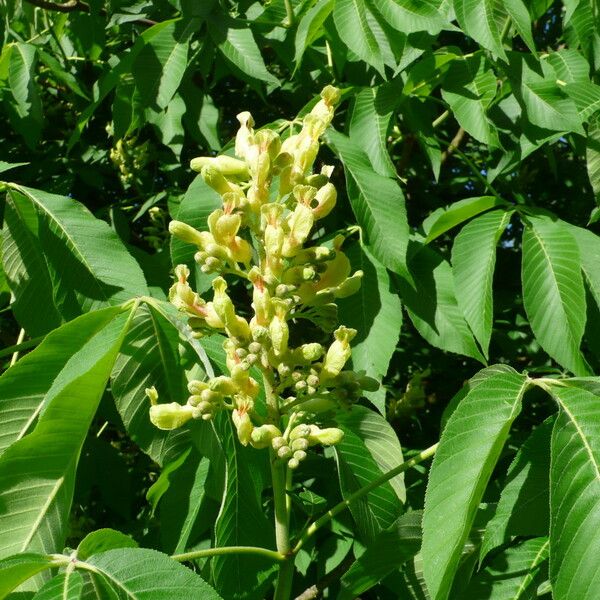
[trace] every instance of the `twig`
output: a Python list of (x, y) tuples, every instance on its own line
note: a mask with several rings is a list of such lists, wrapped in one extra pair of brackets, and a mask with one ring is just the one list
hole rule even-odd
[(444, 163), (458, 148), (462, 142), (465, 136), (466, 132), (464, 128), (460, 127), (454, 137), (451, 141), (448, 147), (442, 154), (441, 158), (441, 162)]
[(313, 600), (318, 598), (319, 594), (336, 581), (347, 571), (355, 561), (353, 554), (349, 553), (342, 562), (322, 579), (302, 592), (295, 600)]

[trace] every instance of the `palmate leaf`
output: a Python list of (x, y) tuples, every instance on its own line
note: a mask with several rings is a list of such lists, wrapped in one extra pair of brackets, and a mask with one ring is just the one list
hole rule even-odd
[(497, 81), (494, 72), (482, 53), (477, 54), (461, 61), (454, 61), (451, 65), (446, 78), (442, 87), (442, 96), (449, 105), (455, 117), (461, 126), (471, 135), (478, 140), (490, 146), (498, 146), (498, 135), (492, 123), (488, 120), (486, 112), (496, 94)]
[(501, 0), (454, 0), (453, 4), (457, 19), (464, 32), (485, 48), (489, 50), (496, 56), (506, 60), (506, 54), (503, 47), (501, 31), (506, 14)]
[[(73, 479), (80, 451), (126, 331), (131, 311), (119, 314), (96, 334), (72, 359), (68, 374), (64, 372), (60, 390), (45, 409), (34, 431), (11, 445), (0, 458), (0, 556), (4, 557), (18, 552), (33, 551), (55, 552), (63, 548), (72, 493)], [(41, 352), (38, 347), (32, 354)]]
[(214, 42), (224, 57), (247, 78), (265, 82), (273, 86), (279, 86), (279, 80), (267, 70), (259, 48), (256, 42), (251, 29), (240, 20), (232, 19), (227, 15), (221, 13), (210, 16), (208, 31)]
[(512, 211), (491, 211), (476, 218), (466, 225), (456, 237), (452, 249), (452, 265), (457, 301), (470, 328), (487, 359), (492, 330), (493, 312), (493, 301), (492, 286), (496, 256), (496, 246), (512, 215)]
[(154, 460), (160, 464), (171, 461), (184, 448), (190, 444), (189, 430), (185, 427), (169, 431), (158, 430), (149, 420), (149, 402), (144, 389), (155, 386), (159, 394), (159, 401), (185, 403), (189, 394), (185, 385), (179, 354), (179, 333), (175, 326), (152, 306), (142, 306), (137, 312), (132, 322), (111, 375), (111, 387), (116, 406), (129, 435), (136, 444)]
[[(268, 453), (242, 447), (237, 438), (229, 415), (220, 414), (215, 420), (215, 429), (224, 451), (226, 466), (226, 483), (220, 512), (215, 525), (215, 546), (260, 546), (272, 549), (275, 545), (272, 528), (266, 518), (260, 501), (263, 484), (268, 470)], [(259, 556), (235, 554), (215, 557), (211, 560), (212, 577), (216, 588), (225, 598), (238, 599), (262, 598), (265, 587), (274, 571), (275, 564)]]
[(7, 557), (0, 561), (0, 600), (4, 599), (7, 595), (22, 583), (32, 577), (36, 574), (53, 566), (55, 562), (51, 557), (41, 554), (29, 552)]
[(13, 313), (18, 322), (31, 337), (44, 334), (61, 325), (62, 318), (55, 304), (52, 283), (41, 243), (38, 237), (38, 218), (34, 207), (27, 203), (17, 202), (8, 193), (4, 213), (4, 226), (2, 238), (2, 262), (7, 281), (14, 298), (12, 305)]
[(493, 517), (487, 524), (481, 547), (480, 557), (481, 561), (493, 549), (509, 541), (513, 537), (520, 536), (525, 537), (547, 535), (549, 526), (549, 480), (548, 476), (550, 465), (550, 438), (554, 419), (550, 418), (540, 426), (536, 428), (519, 450), (509, 468), (506, 481)]
[[(345, 251), (352, 264), (353, 268), (363, 270), (363, 275), (359, 291), (345, 299), (340, 299), (338, 314), (341, 322), (357, 330), (357, 335), (352, 344), (352, 364), (356, 371), (364, 370), (366, 374), (380, 381), (385, 374), (399, 338), (402, 324), (402, 309), (399, 297), (390, 290), (390, 280), (387, 270), (363, 247), (356, 243)], [(385, 391), (382, 389), (375, 392), (367, 392), (367, 397), (373, 401), (382, 413), (385, 409)]]
[(423, 543), (421, 551), (423, 556), (425, 579), (433, 600), (446, 600), (453, 581), (462, 551), (484, 491), (507, 438), (512, 423), (521, 409), (521, 400), (528, 385), (528, 379), (515, 371), (492, 374), (473, 389), (458, 405), (450, 417), (442, 433), (439, 447), (434, 458), (429, 477), (423, 519)]
[[(344, 432), (344, 437), (341, 442), (333, 447), (338, 467), (342, 497), (346, 498), (356, 491), (403, 462), (402, 450), (396, 434), (386, 420), (379, 414), (365, 407), (355, 406), (351, 411), (339, 414), (337, 424)], [(371, 492), (364, 498), (350, 505), (350, 510), (354, 517), (358, 531), (364, 543), (372, 543), (380, 531), (390, 526), (401, 513), (406, 497), (403, 474), (400, 474)]]
[(380, 533), (373, 542), (342, 577), (341, 582), (341, 590), (337, 600), (351, 600), (368, 590), (392, 572), (396, 570), (417, 553), (421, 543), (421, 513), (413, 511), (401, 516), (391, 525)]
[(383, 76), (385, 75), (383, 58), (381, 49), (372, 29), (369, 24), (368, 15), (370, 9), (364, 0), (336, 0), (333, 12), (333, 17), (336, 29), (343, 43), (362, 60), (373, 67)]
[(57, 575), (47, 582), (35, 595), (31, 600), (79, 600), (83, 589), (84, 581), (82, 575), (76, 571), (71, 571)]
[(137, 55), (132, 67), (132, 71), (136, 85), (145, 104), (151, 106), (155, 104), (162, 109), (166, 108), (176, 92), (181, 82), (188, 63), (188, 54), (189, 36), (193, 31), (195, 27), (200, 25), (200, 20), (190, 19), (185, 23), (177, 19), (163, 22), (155, 26), (161, 28), (156, 32), (149, 30), (143, 33), (141, 37), (148, 36), (143, 47)]
[[(191, 600), (220, 600), (221, 596), (197, 574), (163, 554), (154, 550), (138, 548), (123, 548), (110, 550), (90, 557), (83, 568), (91, 567), (91, 577), (95, 579), (99, 575), (119, 594), (119, 598), (130, 600), (180, 600), (185, 597)], [(98, 600), (103, 598), (99, 595)]]
[(416, 285), (416, 289), (406, 282), (398, 280), (398, 287), (410, 318), (418, 331), (429, 343), (443, 350), (469, 356), (483, 363), (485, 360), (479, 349), (457, 302), (452, 271), (449, 263), (430, 247), (413, 243), (410, 252), (410, 268)]
[(420, 1), (410, 0), (374, 0), (373, 4), (385, 19), (392, 27), (405, 34), (420, 31), (426, 31), (433, 35), (438, 34), (448, 24), (442, 12), (442, 2), (437, 0)]
[(350, 203), (359, 224), (363, 229), (369, 248), (373, 254), (385, 267), (410, 279), (410, 275), (406, 266), (406, 255), (408, 244), (408, 225), (404, 197), (401, 189), (396, 180), (380, 175), (373, 170), (365, 153), (346, 136), (330, 129), (327, 134), (327, 141), (340, 158), (345, 167)]
[(78, 372), (81, 354), (87, 352), (95, 337), (121, 311), (121, 307), (109, 307), (80, 317), (66, 324), (48, 335), (35, 351), (25, 356), (0, 377), (0, 455), (12, 444), (22, 438), (32, 430), (40, 413), (65, 387)]
[(554, 600), (592, 600), (600, 596), (600, 566), (596, 557), (600, 554), (600, 540), (597, 534), (600, 524), (600, 397), (586, 390), (557, 384), (551, 386), (551, 393), (559, 405), (560, 410), (552, 433), (550, 479), (550, 575)]
[(541, 215), (528, 217), (523, 237), (522, 273), (524, 306), (533, 332), (543, 349), (562, 365), (577, 375), (585, 375), (590, 373), (579, 348), (585, 327), (586, 313), (586, 304), (578, 245), (566, 224), (550, 217)]
[(297, 27), (295, 41), (295, 50), (294, 61), (296, 70), (300, 67), (301, 61), (305, 51), (310, 46), (323, 34), (323, 24), (333, 10), (335, 0), (318, 0), (306, 13), (299, 22)]
[(474, 577), (466, 590), (465, 595), (470, 600), (534, 600), (537, 596), (537, 588), (545, 579), (547, 575), (547, 562), (549, 550), (548, 537), (539, 537), (533, 539), (525, 540), (497, 555), (494, 560)]
[(393, 112), (393, 108), (397, 98), (397, 92), (391, 85), (363, 89), (355, 96), (350, 123), (349, 130), (351, 142), (363, 150), (368, 157), (374, 170), (381, 175), (391, 177), (396, 177), (396, 170), (387, 150), (387, 134)]
[(104, 222), (95, 218), (83, 205), (68, 198), (10, 183), (9, 195), (15, 204), (25, 203), (35, 207), (39, 221), (37, 235), (46, 260), (53, 285), (55, 302), (60, 312), (67, 320), (86, 312), (108, 305), (116, 305), (139, 295), (148, 295), (148, 289), (142, 272), (136, 261), (126, 250), (117, 234)]

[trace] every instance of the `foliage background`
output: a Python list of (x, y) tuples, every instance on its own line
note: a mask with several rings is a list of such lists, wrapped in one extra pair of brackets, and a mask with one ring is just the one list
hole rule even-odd
[[(9, 0), (1, 5), (0, 106), (6, 125), (0, 133), (4, 179), (79, 201), (108, 226), (85, 230), (86, 220), (64, 203), (56, 215), (50, 197), (30, 203), (16, 197), (3, 204), (3, 271), (0, 275), (0, 336), (5, 346), (43, 337), (62, 323), (90, 310), (125, 300), (145, 288), (140, 269), (153, 296), (164, 299), (170, 282), (171, 262), (190, 259), (169, 237), (165, 227), (172, 216), (199, 225), (214, 202), (188, 168), (190, 158), (229, 150), (237, 112), (250, 108), (257, 123), (288, 127), (284, 120), (303, 112), (326, 83), (343, 88), (344, 102), (332, 131), (322, 152), (323, 162), (346, 166), (336, 170), (338, 188), (346, 190), (325, 228), (329, 233), (358, 222), (367, 251), (349, 250), (356, 265), (368, 266), (359, 309), (352, 299), (340, 311), (364, 332), (354, 356), (355, 365), (384, 378), (385, 388), (370, 399), (393, 425), (407, 454), (438, 441), (442, 413), (461, 386), (485, 364), (503, 363), (531, 373), (589, 375), (598, 372), (599, 238), (572, 232), (567, 223), (598, 233), (600, 188), (600, 18), (595, 0), (505, 0), (413, 2), (409, 0), (193, 1), (55, 3)], [(122, 407), (136, 400), (127, 376), (137, 368), (150, 384), (155, 373), (131, 365), (126, 353), (118, 362), (85, 445), (79, 468), (68, 538), (73, 545), (92, 529), (109, 526), (131, 534), (145, 546), (172, 552), (181, 540), (160, 539), (160, 523), (173, 518), (168, 509), (152, 511), (145, 494), (160, 472), (155, 461), (167, 464), (177, 453), (162, 455)], [(485, 500), (494, 505), (517, 447), (555, 409), (533, 393), (494, 472)], [(516, 209), (511, 221), (491, 232), (498, 244), (485, 251), (479, 238), (461, 238), (467, 256), (481, 255), (487, 262), (458, 273), (457, 235), (466, 222), (494, 207)], [(305, 564), (306, 585), (342, 564), (353, 545), (343, 518), (312, 565)], [(147, 313), (141, 313), (129, 345), (152, 352), (156, 342)], [(421, 509), (425, 490), (424, 470), (407, 474), (408, 505)], [(201, 541), (220, 504), (208, 494), (203, 518), (195, 522), (195, 539)], [(550, 247), (548, 263), (536, 263), (535, 240), (541, 236)], [(383, 598), (406, 584), (394, 578), (371, 593)], [(80, 262), (86, 263), (101, 285), (81, 277)], [(64, 248), (81, 257), (64, 270)], [(194, 358), (185, 354), (172, 360), (191, 369)], [(537, 269), (545, 270), (541, 280), (555, 282), (540, 291)], [(49, 248), (54, 238), (63, 240), (63, 252)], [(329, 499), (339, 497), (339, 490), (319, 490)], [(530, 232), (529, 248), (523, 249), (523, 231)], [(135, 260), (120, 258), (123, 245)], [(7, 368), (12, 348), (1, 357)], [(522, 255), (530, 256), (521, 276)], [(493, 333), (491, 317), (493, 271)]]

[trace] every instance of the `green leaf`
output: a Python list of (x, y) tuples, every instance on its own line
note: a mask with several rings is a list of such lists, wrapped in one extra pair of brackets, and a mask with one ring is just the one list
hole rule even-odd
[(521, 0), (503, 0), (504, 7), (509, 15), (518, 33), (529, 49), (535, 56), (536, 53), (536, 49), (534, 40), (532, 35), (531, 16), (525, 3)]
[[(566, 93), (575, 104), (579, 119), (584, 122), (588, 120), (593, 114), (600, 110), (600, 86), (588, 81), (582, 82), (569, 83), (563, 88)], [(578, 129), (577, 133), (582, 133)]]
[(410, 278), (406, 265), (406, 253), (408, 245), (408, 226), (404, 198), (402, 191), (396, 180), (380, 175), (372, 170), (367, 156), (347, 137), (331, 129), (327, 132), (327, 140), (344, 164), (350, 202), (358, 222), (362, 229), (369, 247), (375, 257), (385, 266), (395, 272)]
[(464, 32), (485, 48), (491, 51), (495, 56), (506, 60), (506, 54), (503, 47), (501, 31), (506, 15), (503, 4), (500, 0), (454, 0), (453, 4), (457, 19)]
[(76, 94), (85, 100), (89, 100), (89, 96), (81, 87), (76, 77), (71, 73), (64, 69), (60, 62), (53, 56), (42, 49), (39, 45), (37, 48), (37, 53), (39, 58), (48, 68), (57, 81), (64, 84)]
[(392, 86), (380, 86), (376, 88), (365, 88), (358, 93), (355, 98), (350, 121), (349, 132), (351, 142), (363, 150), (368, 157), (373, 168), (378, 174), (389, 177), (396, 177), (396, 170), (387, 150), (387, 135), (397, 94)]
[(586, 302), (581, 269), (579, 248), (569, 228), (565, 223), (546, 216), (527, 217), (528, 222), (523, 234), (522, 279), (523, 283), (523, 302), (533, 332), (541, 346), (551, 357), (577, 375), (587, 375), (589, 370), (579, 348), (585, 328), (586, 314)]
[(446, 600), (458, 566), (459, 559), (484, 491), (507, 438), (512, 423), (520, 411), (522, 397), (528, 385), (527, 378), (513, 371), (494, 374), (478, 385), (460, 402), (450, 417), (444, 430), (430, 471), (423, 520), (423, 545), (424, 575), (433, 600)]
[(194, 541), (192, 537), (194, 527), (202, 511), (207, 509), (203, 505), (206, 489), (206, 482), (210, 465), (208, 458), (200, 456), (198, 452), (192, 452), (181, 466), (170, 475), (169, 487), (161, 499), (160, 507), (161, 537), (164, 550), (170, 553), (183, 553)]
[(7, 595), (21, 584), (40, 572), (50, 568), (54, 565), (53, 559), (49, 556), (32, 553), (23, 553), (15, 556), (11, 556), (0, 561), (0, 599), (4, 599)]
[(389, 24), (398, 31), (406, 34), (421, 31), (426, 31), (432, 35), (436, 35), (447, 26), (447, 22), (440, 10), (442, 3), (436, 0), (421, 1), (415, 0), (374, 0), (373, 4)]
[(19, 167), (31, 164), (32, 163), (27, 162), (23, 162), (11, 163), (4, 161), (0, 161), (0, 173), (2, 173)]
[(92, 532), (85, 536), (78, 546), (76, 552), (78, 560), (86, 560), (92, 555), (118, 548), (134, 548), (139, 545), (130, 536), (110, 528), (104, 528)]
[(554, 600), (592, 600), (600, 596), (600, 568), (596, 558), (600, 551), (597, 532), (600, 527), (600, 436), (599, 397), (586, 390), (558, 385), (551, 385), (551, 393), (561, 407), (552, 434), (550, 480), (550, 576)]
[(162, 109), (166, 108), (176, 92), (181, 82), (187, 66), (188, 50), (188, 39), (196, 20), (190, 19), (186, 24), (178, 20), (172, 20), (160, 23), (160, 30), (156, 33), (150, 30), (146, 30), (143, 35), (145, 44), (136, 57), (132, 69), (136, 85), (146, 105), (151, 106), (155, 104)]
[(32, 600), (79, 600), (83, 589), (84, 583), (82, 575), (75, 571), (70, 571), (58, 575), (47, 582), (35, 595)]
[(188, 427), (167, 431), (158, 430), (150, 421), (149, 416), (150, 404), (144, 390), (155, 385), (161, 402), (186, 402), (188, 395), (183, 375), (179, 351), (179, 333), (173, 324), (152, 306), (142, 306), (136, 313), (114, 366), (111, 376), (111, 387), (117, 409), (129, 435), (136, 444), (154, 460), (160, 464), (164, 464), (175, 458), (190, 442)]
[(273, 86), (279, 86), (279, 80), (267, 70), (258, 46), (255, 40), (251, 29), (241, 21), (229, 18), (223, 14), (210, 16), (208, 32), (224, 57), (234, 65), (244, 76), (268, 83)]
[(399, 517), (392, 525), (381, 532), (374, 541), (343, 576), (340, 581), (341, 589), (337, 600), (351, 600), (370, 589), (389, 574), (396, 570), (417, 553), (421, 543), (421, 513), (413, 511)]
[(581, 268), (596, 304), (600, 307), (600, 237), (591, 231), (586, 229), (569, 224), (568, 229), (578, 245), (581, 264)]
[(119, 593), (119, 597), (124, 597), (130, 600), (180, 600), (184, 598), (196, 598), (204, 600), (220, 600), (221, 596), (198, 575), (165, 555), (154, 550), (138, 548), (123, 548), (110, 550), (91, 557), (86, 564), (93, 568), (94, 578), (96, 572), (103, 575), (113, 589)]
[[(352, 328), (356, 329), (358, 333), (352, 344), (352, 363), (355, 370), (364, 370), (367, 374), (380, 382), (386, 373), (400, 335), (402, 323), (402, 308), (398, 296), (390, 290), (390, 280), (387, 270), (363, 247), (356, 243), (345, 251), (353, 267), (364, 271), (359, 292), (339, 301), (338, 312), (340, 321)], [(375, 402), (382, 413), (385, 409), (385, 390), (365, 394)]]
[(143, 274), (135, 259), (128, 253), (117, 234), (104, 222), (93, 217), (85, 207), (69, 198), (48, 193), (10, 183), (12, 189), (8, 192), (15, 203), (30, 203), (37, 210), (39, 223), (38, 237), (47, 262), (54, 287), (54, 299), (63, 316), (68, 319), (104, 306), (119, 304), (136, 296), (149, 294)]
[(456, 202), (444, 209), (438, 209), (427, 218), (423, 223), (424, 232), (426, 236), (425, 243), (429, 243), (454, 227), (483, 212), (496, 207), (505, 205), (506, 203), (494, 196), (482, 196), (461, 200)]
[(51, 332), (35, 350), (22, 358), (0, 377), (0, 454), (31, 431), (38, 417), (55, 398), (64, 392), (65, 388), (75, 376), (84, 355), (92, 349), (96, 336), (123, 310), (119, 307), (109, 307), (80, 317)]
[[(379, 414), (363, 406), (354, 406), (352, 411), (339, 413), (336, 424), (344, 431), (344, 439), (333, 447), (338, 467), (342, 497), (345, 499), (353, 493), (403, 462), (402, 450), (396, 434), (387, 421)], [(350, 509), (363, 542), (367, 544), (372, 543), (380, 532), (391, 525), (401, 514), (406, 497), (403, 474), (400, 474), (371, 492), (360, 500), (351, 504)]]
[(583, 134), (582, 119), (578, 113), (576, 103), (569, 97), (558, 83), (555, 69), (546, 61), (542, 61), (541, 67), (533, 56), (520, 53), (511, 52), (508, 72), (515, 95), (524, 110), (529, 122), (538, 127), (554, 131), (571, 131)]
[(493, 298), (492, 287), (496, 257), (496, 246), (504, 230), (510, 221), (512, 211), (491, 211), (476, 218), (465, 226), (456, 237), (452, 249), (452, 265), (457, 301), (470, 328), (487, 358), (493, 323)]
[(336, 0), (318, 0), (302, 17), (298, 24), (295, 39), (295, 53), (294, 58), (295, 68), (296, 72), (300, 66), (302, 58), (306, 49), (312, 45), (323, 33), (323, 24), (332, 11)]
[(453, 61), (449, 69), (447, 77), (442, 87), (442, 96), (449, 105), (458, 123), (471, 135), (478, 140), (490, 146), (498, 146), (498, 135), (494, 127), (488, 119), (486, 112), (496, 94), (497, 79), (482, 53), (476, 53), (475, 55), (461, 61)]
[(14, 297), (12, 304), (13, 313), (19, 324), (33, 337), (47, 333), (61, 324), (62, 318), (55, 304), (52, 282), (41, 243), (38, 237), (38, 218), (34, 207), (7, 194), (4, 213), (4, 226), (2, 238), (2, 262), (8, 285)]
[(362, 60), (373, 67), (383, 76), (385, 75), (383, 58), (381, 49), (369, 23), (367, 13), (371, 12), (364, 0), (336, 0), (333, 12), (333, 17), (336, 29), (343, 43)]
[(553, 68), (557, 78), (566, 83), (589, 82), (589, 77), (590, 65), (580, 53), (573, 49), (568, 49), (564, 48), (547, 55), (546, 59)]
[[(130, 315), (123, 312), (107, 324), (70, 360), (66, 368), (52, 385), (60, 388), (46, 407), (33, 432), (12, 444), (0, 457), (0, 504), (3, 510), (0, 514), (0, 557), (19, 552), (34, 551), (55, 552), (63, 548), (73, 490), (74, 476), (79, 454), (125, 333)], [(41, 354), (39, 347), (30, 355)], [(45, 367), (40, 361), (40, 371)], [(47, 357), (49, 362), (55, 357)]]
[(499, 554), (483, 570), (476, 574), (467, 589), (466, 594), (469, 600), (535, 600), (538, 596), (536, 592), (538, 587), (545, 579), (547, 571), (547, 565), (549, 541), (545, 536), (523, 541)]
[[(266, 518), (261, 502), (262, 482), (263, 476), (267, 471), (267, 452), (258, 453), (255, 449), (242, 447), (237, 438), (229, 415), (221, 414), (215, 421), (215, 428), (222, 445), (226, 462), (226, 485), (220, 512), (215, 525), (215, 546), (251, 546), (274, 547), (272, 527)], [(211, 560), (212, 575), (217, 589), (226, 598), (239, 599), (259, 597), (275, 567), (272, 563), (259, 556), (234, 554), (216, 557)]]
[(586, 161), (587, 171), (591, 186), (596, 200), (596, 204), (600, 205), (600, 111), (589, 121), (586, 143)]
[(490, 551), (518, 536), (526, 537), (547, 535), (549, 525), (549, 486), (548, 475), (550, 467), (550, 438), (554, 419), (551, 418), (535, 429), (522, 446), (510, 465), (504, 487), (494, 515), (487, 525), (481, 547), (480, 560), (484, 558)]
[(431, 248), (414, 243), (409, 253), (409, 262), (416, 289), (403, 280), (398, 279), (397, 284), (409, 316), (419, 333), (431, 344), (443, 350), (469, 356), (483, 363), (485, 360), (479, 349), (457, 302), (451, 265)]

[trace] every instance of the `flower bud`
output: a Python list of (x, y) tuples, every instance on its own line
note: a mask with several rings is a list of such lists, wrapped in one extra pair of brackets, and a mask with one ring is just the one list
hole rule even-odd
[(184, 242), (198, 246), (199, 248), (203, 248), (210, 242), (214, 241), (212, 236), (209, 232), (203, 231), (199, 231), (184, 222), (174, 220), (169, 223), (169, 232), (173, 235)]
[(278, 437), (274, 437), (271, 442), (271, 447), (272, 445), (273, 450), (277, 451), (281, 448), (287, 445), (287, 441), (284, 437), (280, 436)]
[(251, 434), (250, 442), (253, 447), (259, 449), (263, 449), (269, 447), (272, 443), (273, 439), (281, 437), (281, 431), (274, 425), (270, 424), (266, 424), (255, 428), (254, 428)]
[(247, 158), (251, 153), (251, 149), (254, 145), (254, 120), (248, 111), (240, 112), (236, 117), (240, 124), (240, 127), (236, 135), (235, 146), (235, 154), (241, 158)]
[(302, 451), (306, 450), (309, 446), (309, 441), (305, 438), (299, 438), (292, 441), (291, 446), (292, 450), (297, 451), (302, 450)]
[(225, 155), (214, 157), (200, 157), (192, 159), (190, 163), (191, 169), (198, 172), (202, 171), (203, 167), (207, 166), (211, 166), (218, 170), (223, 176), (231, 176), (243, 178), (247, 178), (249, 175), (248, 168), (245, 162)]
[(311, 426), (302, 424), (293, 428), (290, 433), (289, 437), (291, 441), (301, 438), (306, 438), (311, 432)]
[(292, 456), (293, 452), (289, 446), (286, 445), (281, 447), (277, 450), (277, 454), (278, 458), (285, 460)]
[(286, 319), (289, 304), (281, 299), (274, 298), (271, 301), (275, 315), (273, 316), (269, 325), (269, 329), (273, 350), (278, 357), (286, 352), (288, 347), (289, 331)]
[(294, 459), (300, 462), (306, 458), (307, 454), (304, 450), (296, 450), (293, 455), (293, 459)]
[(307, 438), (310, 446), (320, 444), (326, 446), (334, 445), (340, 442), (344, 436), (344, 432), (338, 428), (329, 428), (321, 429), (315, 425), (311, 425), (309, 434)]
[(350, 342), (356, 334), (356, 330), (342, 326), (341, 325), (334, 333), (335, 339), (328, 350), (323, 364), (321, 380), (329, 379), (337, 375), (341, 370), (351, 355)]
[(301, 247), (307, 239), (314, 222), (314, 217), (310, 208), (303, 204), (297, 204), (296, 208), (287, 220), (287, 224), (289, 231), (283, 242), (282, 252), (283, 256), (289, 257), (293, 256)]
[(231, 378), (226, 376), (219, 376), (210, 380), (209, 384), (210, 390), (226, 396), (231, 396), (237, 391), (237, 387)]
[(324, 353), (324, 349), (322, 345), (318, 343), (307, 343), (309, 344), (304, 344), (300, 347), (302, 358), (306, 361), (313, 362), (319, 359)]
[(327, 183), (316, 192), (317, 206), (312, 209), (315, 220), (323, 218), (331, 212), (335, 206), (337, 198), (337, 192), (335, 186), (331, 183)]
[(205, 182), (217, 192), (221, 195), (223, 195), (229, 192), (239, 192), (240, 188), (234, 184), (230, 183), (221, 172), (211, 165), (205, 165), (201, 171), (201, 175)]
[(297, 458), (293, 457), (288, 461), (287, 465), (290, 469), (294, 470), (298, 468), (299, 466), (299, 461)]
[(232, 420), (236, 429), (240, 443), (245, 446), (250, 442), (252, 433), (254, 426), (249, 416), (248, 412), (234, 409), (232, 413)]
[(193, 418), (194, 407), (187, 405), (183, 406), (175, 402), (167, 404), (155, 404), (150, 407), (150, 420), (156, 427), (162, 430), (172, 430), (180, 427)]

